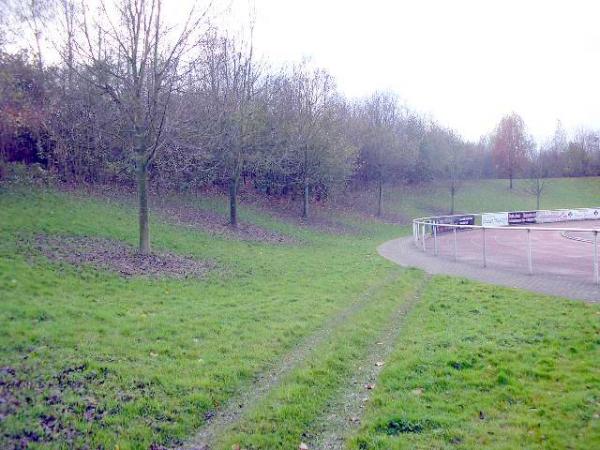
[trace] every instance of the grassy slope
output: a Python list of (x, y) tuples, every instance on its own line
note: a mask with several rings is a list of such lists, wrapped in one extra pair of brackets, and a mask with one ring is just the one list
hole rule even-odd
[[(279, 222), (257, 212), (242, 208), (243, 218), (294, 236), (303, 243), (296, 245), (272, 245), (219, 239), (191, 229), (153, 223), (153, 246), (216, 261), (220, 268), (203, 281), (150, 281), (142, 279), (124, 280), (108, 273), (53, 264), (41, 258), (28, 259), (16, 250), (16, 240), (38, 233), (80, 234), (113, 238), (135, 243), (136, 211), (103, 202), (56, 194), (0, 192), (0, 365), (16, 368), (18, 376), (29, 383), (21, 394), (33, 400), (18, 413), (0, 422), (0, 447), (4, 434), (15, 435), (28, 430), (42, 434), (41, 417), (59, 416), (66, 427), (76, 427), (75, 442), (146, 449), (150, 443), (176, 444), (202, 425), (204, 413), (215, 408), (251, 382), (256, 374), (278, 362), (298, 342), (398, 269), (375, 254), (376, 244), (399, 233), (398, 228), (380, 224), (360, 223), (369, 236), (326, 235)], [(221, 440), (225, 448), (238, 441), (265, 449), (299, 442), (301, 429), (308, 432), (324, 401), (336, 393), (352, 369), (352, 361), (362, 353), (381, 325), (380, 315), (399, 305), (419, 277), (416, 271), (400, 271), (396, 282), (373, 297), (383, 306), (353, 315), (308, 360), (294, 371)], [(554, 195), (556, 206), (582, 206), (597, 198), (597, 180), (560, 181), (565, 187)], [(582, 312), (565, 324), (566, 331), (583, 329), (598, 308), (577, 304)], [(552, 398), (557, 390), (570, 390), (582, 381), (570, 376), (562, 385), (548, 384), (549, 392), (539, 396)], [(570, 303), (535, 297), (537, 304), (552, 303), (558, 316), (573, 311)], [(374, 408), (359, 439), (372, 439), (372, 428), (381, 418)], [(468, 283), (468, 301), (479, 307), (479, 284)], [(407, 351), (426, 355), (429, 341), (419, 341)], [(84, 418), (92, 406), (105, 414), (90, 422)], [(448, 294), (434, 289), (427, 302), (434, 303)], [(515, 302), (531, 303), (533, 296), (515, 293)], [(530, 313), (531, 321), (539, 320), (542, 331), (554, 325)], [(480, 391), (483, 401), (496, 405), (498, 398)], [(541, 354), (546, 352), (544, 340), (530, 344)], [(558, 340), (556, 347), (561, 352), (567, 351), (572, 343)], [(48, 401), (56, 390), (63, 391), (60, 403)], [(501, 309), (493, 320), (506, 320), (508, 309)], [(436, 309), (423, 318), (438, 324)], [(452, 349), (460, 335), (452, 335), (446, 342)], [(459, 425), (466, 417), (447, 413)], [(67, 445), (64, 431), (55, 445)], [(410, 331), (419, 335), (419, 320)], [(84, 364), (83, 370), (60, 374)], [(485, 187), (471, 190), (490, 195)], [(393, 402), (390, 407), (402, 411), (402, 405)], [(462, 357), (462, 348), (457, 347), (455, 359)], [(586, 193), (580, 184), (591, 183)], [(407, 349), (399, 346), (399, 359)], [(223, 205), (207, 202), (217, 210)]]
[(409, 317), (395, 353), (382, 372), (375, 396), (368, 409), (362, 429), (352, 440), (350, 447), (356, 449), (444, 448), (460, 446), (470, 448), (600, 448), (600, 308), (580, 303), (534, 295), (508, 289), (481, 285), (447, 277), (437, 277), (427, 288), (421, 301)]
[[(500, 211), (524, 209), (534, 209), (536, 205), (535, 197), (525, 192), (527, 181), (523, 180), (515, 180), (515, 185), (512, 191), (508, 189), (508, 180), (479, 180), (466, 182), (457, 192), (455, 210), (461, 212), (469, 212)], [(386, 207), (388, 211), (402, 214), (408, 217), (415, 217), (433, 214), (444, 214), (449, 212), (450, 200), (448, 188), (438, 185), (420, 185), (403, 189), (393, 189), (386, 194)], [(586, 177), (588, 178), (556, 179), (549, 179), (545, 181), (545, 190), (541, 199), (541, 208), (559, 208), (600, 206), (600, 177)]]
[[(57, 233), (95, 235), (135, 242), (135, 212), (90, 200), (74, 199), (62, 194), (21, 194), (5, 193), (0, 196), (0, 290), (3, 302), (0, 312), (0, 359), (26, 379), (38, 378), (41, 388), (29, 390), (34, 404), (1, 423), (3, 433), (15, 434), (28, 430), (40, 433), (39, 414), (60, 416), (83, 433), (90, 433), (92, 444), (147, 447), (151, 442), (174, 443), (201, 425), (203, 413), (214, 408), (309, 333), (396, 267), (375, 255), (375, 240), (357, 237), (330, 237), (276, 223), (272, 225), (295, 233), (303, 245), (271, 245), (218, 239), (197, 231), (160, 224), (153, 225), (153, 243), (156, 249), (164, 248), (216, 261), (221, 269), (204, 281), (150, 281), (143, 279), (124, 280), (108, 273), (53, 264), (39, 257), (32, 263), (16, 252), (15, 240), (37, 233)], [(70, 388), (64, 398), (68, 411), (44, 404), (49, 390), (55, 389), (55, 378), (62, 370), (86, 364), (85, 372), (72, 377), (89, 378), (81, 392)], [(81, 414), (90, 404), (109, 412), (102, 421), (83, 421)]]

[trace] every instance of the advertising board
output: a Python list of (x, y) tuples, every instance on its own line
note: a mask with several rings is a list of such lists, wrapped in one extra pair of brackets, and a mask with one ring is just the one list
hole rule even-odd
[(519, 211), (515, 212), (508, 212), (508, 225), (519, 225), (532, 224), (536, 223), (537, 215), (537, 211)]
[(504, 212), (498, 213), (486, 213), (482, 214), (482, 225), (490, 227), (491, 226), (496, 226), (500, 227), (503, 226), (508, 226), (508, 213)]
[[(475, 225), (475, 215), (461, 215), (459, 216), (439, 216), (434, 219), (434, 223), (444, 225), (442, 224), (461, 225)], [(449, 232), (453, 230), (453, 227), (447, 227), (439, 226), (436, 231), (439, 233)]]

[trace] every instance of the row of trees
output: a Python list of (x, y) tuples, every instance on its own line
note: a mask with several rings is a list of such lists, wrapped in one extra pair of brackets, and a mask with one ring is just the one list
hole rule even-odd
[[(363, 99), (350, 100), (341, 95), (331, 74), (306, 62), (277, 70), (256, 59), (252, 44), (253, 23), (245, 34), (219, 30), (211, 24), (212, 8), (196, 4), (188, 13), (184, 23), (167, 23), (161, 0), (120, 0), (89, 3), (71, 0), (1, 0), (0, 43), (0, 158), (4, 161), (37, 162), (66, 182), (98, 182), (136, 183), (139, 201), (140, 252), (150, 252), (148, 221), (148, 182), (160, 189), (185, 190), (217, 185), (228, 191), (230, 224), (236, 227), (238, 190), (247, 186), (267, 195), (296, 196), (302, 199), (302, 215), (307, 218), (311, 200), (327, 198), (335, 189), (376, 187), (376, 213), (382, 215), (383, 188), (390, 183), (442, 180), (448, 185), (452, 200), (463, 179), (487, 176), (507, 176), (511, 182), (533, 165), (535, 151), (522, 120), (514, 114), (503, 119), (493, 134), (477, 143), (465, 142), (458, 134), (405, 107), (393, 93), (379, 91)], [(558, 158), (573, 160), (569, 175), (593, 174), (581, 155), (593, 161), (600, 172), (600, 154), (590, 132), (581, 148), (578, 143), (555, 144), (542, 154), (549, 161)], [(25, 40), (14, 39), (10, 32), (16, 30)], [(60, 30), (46, 37), (45, 29)], [(56, 55), (50, 64), (44, 54)]]

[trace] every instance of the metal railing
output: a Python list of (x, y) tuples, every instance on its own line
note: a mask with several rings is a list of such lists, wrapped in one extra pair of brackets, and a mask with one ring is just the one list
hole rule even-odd
[[(452, 232), (452, 255), (454, 262), (459, 259), (459, 245), (458, 232), (463, 231), (481, 230), (481, 263), (484, 268), (488, 266), (489, 249), (487, 243), (486, 230), (488, 234), (493, 230), (505, 230), (517, 233), (526, 232), (526, 247), (524, 251), (527, 262), (527, 270), (529, 274), (533, 274), (534, 268), (532, 233), (558, 232), (564, 235), (570, 233), (590, 233), (592, 237), (590, 240), (584, 239), (577, 239), (592, 243), (593, 248), (591, 254), (594, 265), (590, 269), (594, 282), (600, 286), (599, 250), (598, 245), (600, 228), (542, 227), (536, 225), (561, 222), (563, 220), (552, 220), (537, 222), (531, 222), (524, 225), (516, 225), (507, 223), (499, 226), (479, 225), (474, 222), (483, 222), (487, 215), (507, 215), (528, 214), (527, 220), (531, 221), (536, 216), (549, 216), (552, 211), (560, 214), (555, 217), (577, 217), (570, 221), (593, 220), (598, 220), (600, 225), (600, 208), (578, 208), (580, 209), (550, 211), (546, 210), (519, 212), (468, 214), (424, 217), (413, 219), (413, 238), (416, 246), (426, 252), (431, 250), (434, 256), (439, 256), (440, 235)], [(582, 212), (588, 212), (593, 211), (597, 215), (587, 217)], [(471, 223), (452, 223), (457, 222), (473, 222)]]

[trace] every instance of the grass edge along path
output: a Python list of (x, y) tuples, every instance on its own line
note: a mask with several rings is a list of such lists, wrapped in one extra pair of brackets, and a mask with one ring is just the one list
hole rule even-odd
[(355, 361), (363, 359), (371, 344), (377, 341), (382, 332), (396, 316), (396, 311), (405, 307), (416, 294), (418, 285), (425, 275), (421, 271), (414, 269), (401, 269), (399, 276), (391, 283), (381, 289), (371, 301), (333, 330), (330, 337), (312, 352), (309, 359), (289, 373), (283, 380), (237, 422), (228, 427), (211, 448), (220, 449), (240, 448), (255, 449), (297, 448), (301, 443), (312, 439), (312, 425), (350, 377), (355, 369)]
[(345, 445), (352, 450), (385, 450), (411, 448), (485, 448), (496, 449), (519, 448), (600, 448), (600, 367), (597, 363), (600, 352), (600, 306), (443, 276), (434, 276), (424, 291), (420, 302), (411, 312), (398, 345), (381, 373), (376, 390), (365, 412), (360, 429)]

